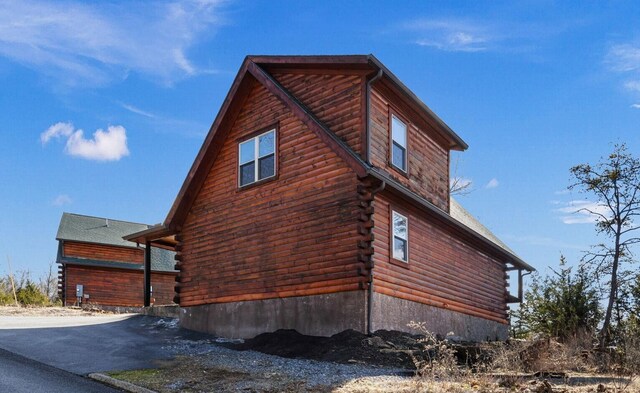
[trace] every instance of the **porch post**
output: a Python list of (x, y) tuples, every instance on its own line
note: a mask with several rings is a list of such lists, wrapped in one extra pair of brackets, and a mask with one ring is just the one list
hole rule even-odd
[(151, 296), (151, 244), (148, 240), (145, 242), (144, 265), (144, 306), (146, 307), (150, 306)]

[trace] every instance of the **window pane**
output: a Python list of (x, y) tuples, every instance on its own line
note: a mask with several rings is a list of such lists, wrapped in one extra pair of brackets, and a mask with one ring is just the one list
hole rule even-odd
[(405, 148), (407, 147), (406, 140), (406, 134), (407, 132), (406, 125), (396, 117), (392, 115), (392, 139), (401, 146)]
[(259, 137), (259, 157), (263, 157), (266, 155), (273, 154), (275, 150), (275, 132), (271, 130), (271, 132)]
[(269, 177), (273, 176), (275, 173), (274, 162), (275, 164), (275, 154), (270, 155), (259, 159), (259, 180)]
[(400, 260), (405, 261), (407, 261), (407, 244), (406, 240), (401, 239), (397, 237), (394, 237), (393, 257)]
[(253, 161), (255, 157), (255, 138), (247, 141), (240, 144), (240, 165), (245, 164), (250, 161)]
[(404, 217), (394, 212), (393, 213), (393, 235), (402, 239), (407, 240), (407, 219)]
[(250, 163), (243, 165), (240, 166), (240, 185), (243, 186), (254, 182), (255, 180), (255, 163), (256, 162), (252, 161)]
[(404, 171), (406, 171), (406, 161), (405, 157), (406, 153), (406, 150), (394, 142), (393, 144), (392, 157), (392, 164), (396, 167)]

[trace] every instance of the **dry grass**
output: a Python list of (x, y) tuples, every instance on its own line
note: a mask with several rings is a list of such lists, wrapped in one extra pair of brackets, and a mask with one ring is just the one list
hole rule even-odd
[(282, 372), (262, 373), (249, 373), (228, 369), (208, 366), (195, 357), (179, 357), (172, 361), (164, 362), (159, 368), (153, 369), (109, 372), (108, 375), (114, 378), (127, 381), (132, 383), (160, 393), (170, 393), (185, 392), (189, 393), (202, 392), (235, 392), (242, 391), (267, 393), (290, 392), (331, 393), (331, 386), (308, 386), (304, 381), (293, 379)]
[(309, 386), (305, 381), (292, 378), (281, 370), (265, 373), (248, 373), (224, 368), (212, 367), (196, 357), (180, 357), (173, 361), (162, 363), (158, 369), (139, 370), (108, 373), (112, 377), (130, 382), (161, 393), (194, 392), (231, 392), (244, 391), (260, 393), (293, 392), (332, 393), (523, 393), (631, 393), (640, 392), (640, 383), (636, 382), (626, 386), (626, 382), (616, 381), (615, 375), (607, 378), (600, 375), (588, 374), (570, 375), (571, 385), (559, 379), (552, 382), (544, 380), (520, 378), (512, 379), (484, 374), (468, 374), (455, 379), (439, 380), (422, 377), (380, 376), (357, 378), (338, 385)]
[(465, 381), (452, 382), (448, 381), (430, 381), (417, 378), (385, 377), (368, 377), (351, 381), (335, 389), (331, 392), (340, 393), (432, 393), (507, 393), (515, 392), (524, 393), (612, 393), (627, 392), (631, 393), (640, 392), (640, 386), (637, 382), (628, 386), (624, 389), (613, 382), (604, 384), (598, 383), (585, 384), (580, 386), (567, 385), (562, 383), (556, 384), (547, 381), (533, 380), (525, 381), (509, 386), (501, 386), (499, 382), (484, 378), (478, 379), (472, 378)]

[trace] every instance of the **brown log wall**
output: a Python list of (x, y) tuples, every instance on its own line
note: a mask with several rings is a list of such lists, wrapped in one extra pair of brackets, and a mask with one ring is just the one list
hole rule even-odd
[(122, 247), (111, 245), (104, 245), (88, 243), (84, 243), (65, 241), (64, 244), (63, 255), (67, 257), (85, 258), (89, 259), (111, 261), (117, 261), (144, 264), (144, 250), (142, 249)]
[[(434, 225), (424, 213), (385, 192), (377, 195), (374, 202), (375, 211), (374, 244), (375, 251), (374, 290), (383, 294), (444, 308), (507, 324), (506, 284), (505, 265), (497, 259), (459, 239), (455, 233), (438, 225)], [(391, 208), (409, 219), (409, 263), (393, 260), (390, 251), (390, 243), (391, 229), (390, 214)]]
[(363, 99), (364, 77), (360, 75), (321, 74), (295, 73), (273, 73), (274, 77), (302, 103), (321, 121), (332, 131), (345, 142), (357, 153), (362, 153), (363, 117)]
[[(143, 272), (139, 270), (113, 269), (100, 267), (71, 265), (67, 264), (65, 270), (65, 277), (66, 281), (65, 290), (66, 300), (65, 305), (73, 305), (76, 300), (76, 284), (82, 284), (84, 292), (90, 296), (88, 300), (89, 304), (116, 306), (141, 307), (144, 301), (143, 290)], [(156, 305), (171, 304), (174, 295), (175, 273), (155, 273), (151, 273), (151, 284), (153, 288), (153, 297)]]
[[(190, 211), (179, 236), (179, 265), (181, 270), (176, 287), (182, 307), (211, 303), (262, 299), (357, 290), (365, 278), (358, 275), (357, 246), (357, 179), (352, 170), (263, 87), (256, 85), (248, 97)], [(278, 124), (277, 147), (277, 179), (238, 190), (237, 179), (238, 140), (268, 126)]]
[(390, 112), (390, 102), (395, 102), (388, 99), (378, 89), (372, 88), (370, 109), (371, 123), (371, 161), (373, 165), (385, 169), (399, 182), (445, 211), (449, 212), (449, 151), (427, 127), (418, 128), (417, 122), (406, 112), (402, 112), (400, 108), (391, 106), (408, 125), (408, 177), (390, 166), (390, 136), (389, 132)]

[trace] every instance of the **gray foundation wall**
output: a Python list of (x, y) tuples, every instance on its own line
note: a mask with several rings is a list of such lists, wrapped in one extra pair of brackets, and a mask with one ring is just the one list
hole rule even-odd
[(180, 314), (180, 323), (183, 328), (229, 338), (251, 338), (262, 333), (275, 331), (279, 329), (294, 329), (303, 334), (319, 336), (329, 336), (350, 329), (366, 333), (366, 291), (341, 292), (332, 294), (224, 303), (211, 304), (182, 308)]
[(397, 330), (412, 333), (418, 333), (407, 326), (411, 321), (420, 322), (425, 322), (427, 330), (445, 336), (451, 331), (456, 336), (468, 341), (485, 341), (506, 340), (508, 336), (508, 325), (461, 313), (393, 297), (378, 293), (374, 293), (373, 301), (372, 322), (373, 331), (382, 330)]

